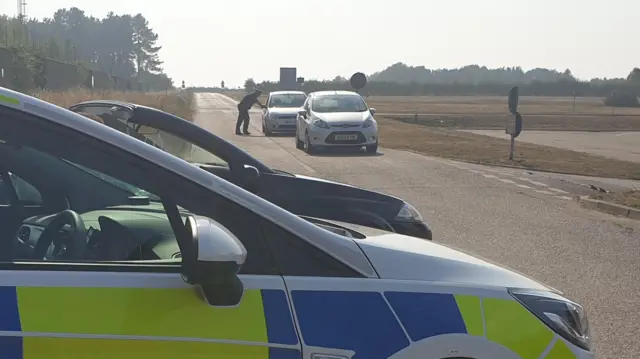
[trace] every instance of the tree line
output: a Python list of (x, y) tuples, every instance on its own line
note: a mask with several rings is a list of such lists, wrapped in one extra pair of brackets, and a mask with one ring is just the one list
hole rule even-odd
[[(483, 66), (471, 65), (456, 69), (429, 70), (422, 66), (413, 67), (398, 63), (368, 76), (368, 83), (359, 93), (368, 96), (421, 96), (426, 95), (437, 96), (474, 95), (506, 95), (511, 87), (518, 86), (520, 94), (524, 96), (556, 96), (601, 97), (610, 99), (607, 104), (618, 106), (637, 106), (637, 95), (640, 94), (640, 68), (634, 68), (626, 78), (596, 78), (586, 81), (582, 81), (574, 77), (569, 69), (561, 72), (553, 70), (539, 68), (525, 71), (519, 67), (508, 67), (492, 69)], [(332, 80), (305, 80), (300, 89), (306, 92), (326, 90), (352, 90), (347, 78), (337, 76)], [(266, 81), (259, 83), (250, 78), (245, 81), (245, 90), (249, 91), (257, 87), (266, 92), (279, 90), (279, 81)], [(219, 88), (198, 88), (197, 91), (219, 91)], [(612, 97), (624, 99), (621, 101), (611, 101)]]
[(20, 19), (0, 15), (0, 45), (10, 50), (18, 60), (24, 62), (24, 66), (29, 67), (36, 80), (31, 82), (37, 85), (37, 67), (40, 59), (46, 58), (82, 66), (121, 78), (134, 79), (156, 89), (165, 89), (173, 86), (173, 81), (163, 71), (159, 53), (161, 46), (157, 45), (158, 37), (142, 14), (130, 15), (117, 15), (112, 12), (101, 18), (86, 15), (84, 11), (76, 7), (58, 9), (52, 17), (43, 19)]

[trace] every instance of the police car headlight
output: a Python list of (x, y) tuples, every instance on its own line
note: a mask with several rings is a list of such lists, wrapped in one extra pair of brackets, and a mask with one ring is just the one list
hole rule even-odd
[(320, 119), (317, 119), (313, 121), (313, 125), (320, 128), (329, 129), (329, 125), (325, 121)]
[(571, 343), (587, 351), (591, 350), (591, 340), (589, 324), (585, 310), (578, 304), (567, 299), (561, 296), (550, 292), (519, 290), (508, 290), (512, 296), (555, 332)]
[(414, 220), (421, 221), (423, 220), (419, 212), (414, 207), (409, 204), (405, 202), (402, 207), (398, 213), (396, 217), (397, 218), (405, 220)]

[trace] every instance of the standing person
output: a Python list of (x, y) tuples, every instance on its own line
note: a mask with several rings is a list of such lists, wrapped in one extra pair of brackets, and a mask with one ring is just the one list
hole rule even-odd
[(257, 89), (252, 92), (253, 93), (248, 94), (239, 102), (238, 107), (239, 112), (235, 131), (236, 135), (241, 135), (240, 129), (241, 123), (243, 127), (243, 133), (246, 135), (251, 135), (248, 131), (249, 123), (250, 121), (249, 110), (253, 105), (257, 103), (263, 108), (265, 107), (258, 99), (262, 92), (261, 90)]

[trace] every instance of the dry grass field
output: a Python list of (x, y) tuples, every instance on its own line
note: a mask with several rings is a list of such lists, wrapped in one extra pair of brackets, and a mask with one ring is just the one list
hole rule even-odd
[(640, 163), (613, 159), (586, 153), (528, 143), (520, 142), (516, 145), (515, 161), (508, 160), (508, 140), (447, 129), (439, 129), (415, 125), (378, 117), (380, 145), (389, 148), (408, 150), (434, 156), (481, 164), (522, 168), (533, 170), (539, 170), (581, 175), (640, 180)]
[(187, 93), (173, 92), (142, 93), (136, 92), (96, 91), (90, 91), (83, 89), (77, 89), (64, 92), (56, 92), (44, 91), (31, 94), (41, 99), (66, 108), (83, 101), (103, 99), (108, 100), (119, 100), (156, 108), (176, 115), (183, 118), (191, 120), (193, 116), (192, 98)]
[[(365, 99), (370, 107), (376, 108), (377, 112), (384, 114), (447, 114), (452, 115), (456, 114), (479, 115), (500, 115), (508, 113), (507, 102), (507, 95), (503, 96), (370, 96)], [(608, 116), (612, 115), (612, 108), (604, 106), (602, 98), (586, 97), (575, 97), (575, 110), (573, 104), (573, 97), (520, 96), (518, 111), (523, 114), (548, 115), (601, 115)], [(640, 108), (616, 108), (613, 114), (618, 115), (631, 115), (640, 116)]]

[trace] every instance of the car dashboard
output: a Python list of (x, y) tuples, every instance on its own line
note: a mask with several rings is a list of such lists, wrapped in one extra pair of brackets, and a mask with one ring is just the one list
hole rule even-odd
[[(86, 230), (86, 244), (85, 257), (81, 260), (98, 261), (159, 260), (175, 259), (181, 257), (180, 251), (176, 238), (164, 211), (149, 209), (141, 209), (137, 206), (123, 206), (92, 211), (80, 214)], [(50, 214), (31, 217), (24, 220), (16, 234), (17, 239), (35, 249), (36, 244), (47, 226), (56, 215)], [(58, 232), (46, 253), (45, 259), (51, 258), (55, 249), (62, 247), (70, 241), (72, 226), (64, 225)], [(184, 213), (183, 220), (188, 215)]]

